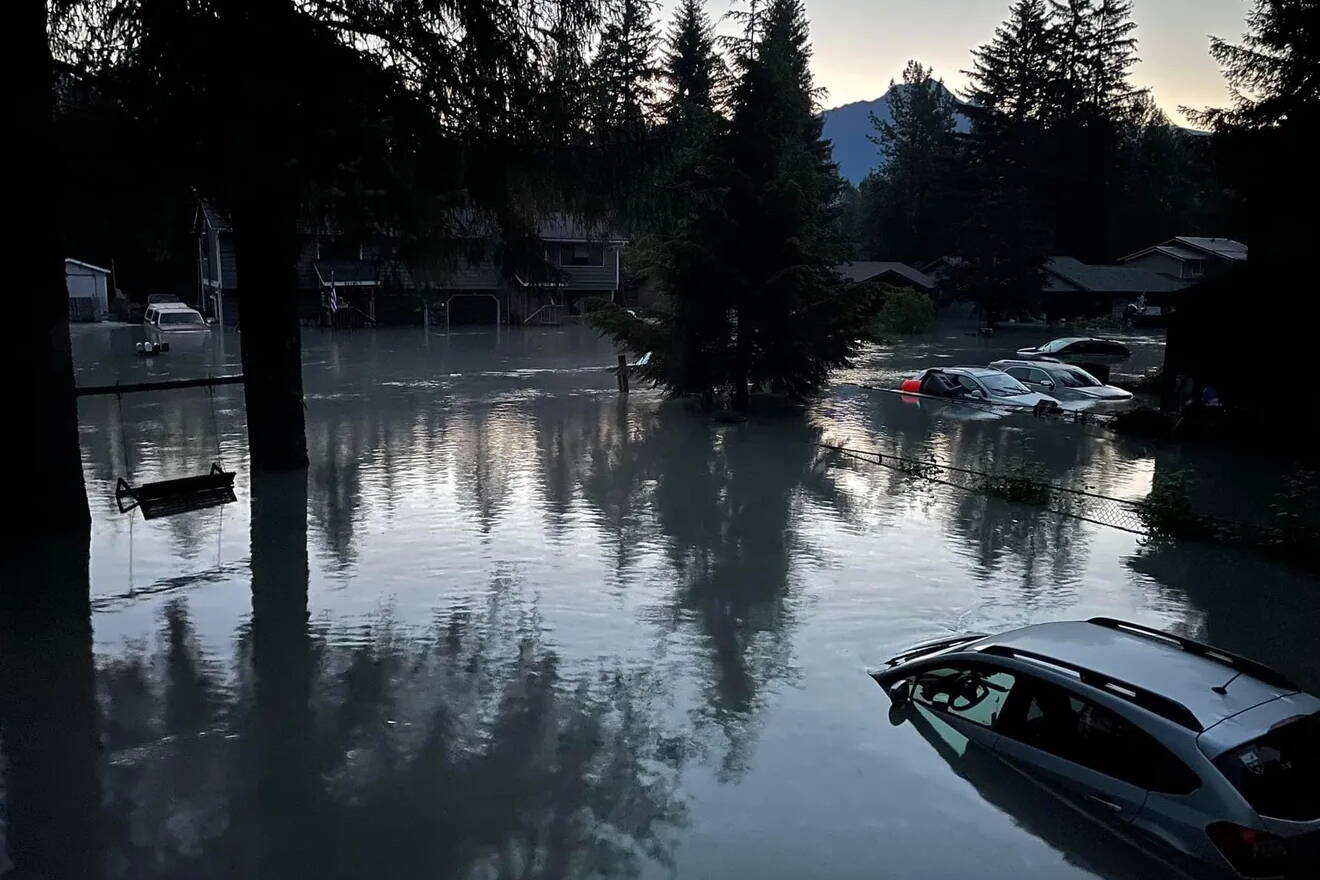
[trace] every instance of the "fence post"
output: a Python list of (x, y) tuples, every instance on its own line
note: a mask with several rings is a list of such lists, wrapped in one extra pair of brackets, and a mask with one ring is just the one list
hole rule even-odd
[(619, 392), (624, 395), (629, 394), (629, 368), (626, 355), (621, 352), (617, 357), (617, 379)]

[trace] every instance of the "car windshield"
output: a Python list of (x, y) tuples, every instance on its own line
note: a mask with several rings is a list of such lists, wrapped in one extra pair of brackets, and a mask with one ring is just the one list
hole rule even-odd
[(1004, 373), (978, 375), (976, 378), (996, 396), (1011, 396), (1032, 393), (1016, 379)]
[(204, 321), (200, 315), (194, 312), (165, 312), (160, 315), (159, 323), (162, 325), (203, 325)]
[(1290, 719), (1274, 727), (1265, 735), (1215, 758), (1214, 764), (1260, 815), (1285, 820), (1306, 821), (1320, 818), (1320, 755), (1314, 746), (1320, 739), (1320, 713)]
[(1058, 370), (1052, 374), (1063, 386), (1074, 388), (1101, 387), (1103, 383), (1084, 371), (1079, 369)]

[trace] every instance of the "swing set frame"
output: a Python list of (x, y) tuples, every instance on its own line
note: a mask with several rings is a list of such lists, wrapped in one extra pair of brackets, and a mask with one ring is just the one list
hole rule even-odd
[[(157, 481), (134, 486), (124, 477), (117, 478), (115, 493), (116, 504), (121, 514), (140, 509), (145, 520), (149, 520), (222, 505), (236, 501), (233, 485), (237, 473), (225, 470), (217, 460), (206, 474)], [(119, 399), (123, 393), (197, 387), (207, 387), (211, 400), (211, 412), (218, 456), (220, 452), (218, 421), (215, 414), (214, 385), (243, 383), (244, 378), (241, 374), (205, 378), (124, 385), (90, 386), (74, 389), (77, 396), (113, 394)], [(127, 442), (122, 438), (126, 467), (130, 469)], [(121, 413), (121, 434), (124, 429)]]

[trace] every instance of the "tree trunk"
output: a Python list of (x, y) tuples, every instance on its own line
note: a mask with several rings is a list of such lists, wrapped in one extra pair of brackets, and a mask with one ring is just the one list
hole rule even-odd
[(306, 468), (308, 461), (305, 436), (299, 311), (295, 269), (298, 252), (295, 211), (288, 205), (276, 186), (265, 201), (258, 192), (250, 193), (234, 213), (236, 252), (240, 267), (242, 351), (251, 466), (254, 471), (281, 472)]
[(13, 446), (9, 458), (18, 485), (11, 487), (10, 496), (23, 499), (23, 515), (16, 518), (16, 528), (31, 534), (86, 536), (91, 524), (82, 471), (68, 317), (68, 296), (64, 273), (60, 219), (61, 181), (53, 138), (53, 69), (46, 36), (46, 4), (26, 1), (10, 17), (23, 19), (15, 24), (14, 34), (28, 41), (38, 69), (16, 80), (14, 130), (24, 134), (12, 140), (11, 148), (18, 151), (13, 167), (20, 170), (20, 200), (15, 213), (23, 220), (15, 225), (12, 265), (17, 274), (9, 288), (22, 297), (12, 304), (21, 310), (24, 326), (7, 335), (4, 346), (6, 372), (22, 388), (12, 406), (18, 420), (9, 433)]
[(20, 546), (11, 538), (5, 539), (6, 579), (15, 589), (0, 590), (0, 744), (3, 754), (7, 852), (17, 878), (93, 880), (103, 874), (103, 825), (101, 818), (100, 752), (89, 596), (89, 538), (85, 535)]

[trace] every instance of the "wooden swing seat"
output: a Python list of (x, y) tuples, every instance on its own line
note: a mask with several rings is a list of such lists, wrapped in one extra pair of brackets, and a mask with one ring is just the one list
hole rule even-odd
[(213, 463), (209, 472), (199, 476), (186, 477), (147, 483), (137, 487), (130, 486), (124, 478), (118, 478), (115, 495), (119, 509), (122, 514), (138, 507), (147, 520), (218, 506), (236, 501), (233, 485), (236, 473), (224, 471), (218, 463)]

